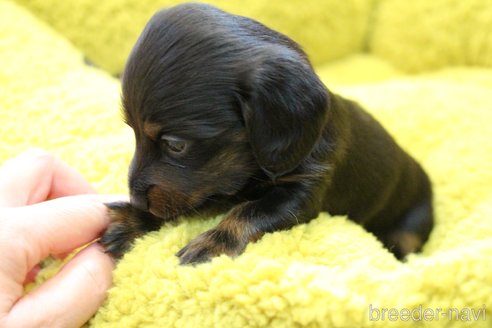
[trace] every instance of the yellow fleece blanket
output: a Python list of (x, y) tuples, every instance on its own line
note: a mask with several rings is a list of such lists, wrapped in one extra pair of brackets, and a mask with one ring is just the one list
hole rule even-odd
[[(432, 12), (425, 1), (326, 1), (326, 11), (315, 8), (315, 1), (287, 1), (270, 6), (258, 0), (222, 5), (226, 8), (243, 6), (259, 17), (285, 30), (293, 29), (311, 54), (318, 50), (317, 71), (331, 90), (358, 101), (378, 118), (405, 149), (420, 161), (431, 176), (435, 192), (436, 226), (422, 254), (410, 256), (406, 263), (400, 263), (370, 234), (344, 217), (333, 217), (323, 214), (311, 222), (286, 231), (273, 233), (248, 246), (244, 254), (235, 259), (223, 256), (196, 267), (179, 266), (175, 253), (197, 234), (213, 226), (220, 218), (182, 221), (167, 226), (139, 240), (114, 270), (114, 284), (105, 303), (89, 324), (95, 327), (352, 327), (492, 327), (492, 70), (487, 68), (492, 52), (491, 30), (484, 30), (491, 21), (492, 6), (487, 0), (471, 2), (470, 8), (483, 12), (473, 23), (480, 24), (481, 46), (475, 57), (449, 55), (446, 41), (440, 44), (439, 33), (424, 30), (435, 21), (409, 19), (408, 14)], [(0, 0), (0, 162), (34, 145), (50, 150), (79, 170), (102, 192), (126, 192), (126, 170), (133, 151), (133, 134), (120, 120), (119, 81), (108, 74), (120, 72), (128, 49), (155, 5), (149, 1), (101, 1), (72, 1), (21, 1), (24, 5)], [(413, 49), (406, 67), (396, 47), (400, 44), (395, 27), (406, 25), (401, 22), (415, 22), (413, 29), (403, 28), (401, 47)], [(436, 42), (421, 44), (425, 54), (434, 52), (415, 65), (419, 46), (418, 36)], [(463, 2), (439, 0), (450, 10), (463, 11)], [(461, 65), (412, 76), (402, 73), (452, 65)], [(121, 17), (130, 17), (129, 12), (134, 14), (136, 26), (123, 28)], [(111, 20), (97, 19), (112, 16), (121, 24), (121, 34)], [(85, 55), (104, 70), (84, 64)], [(40, 281), (50, 275), (54, 264), (39, 276)], [(278, 17), (280, 13), (293, 20), (293, 27)], [(338, 49), (331, 49), (328, 33), (335, 33), (333, 40)], [(356, 53), (366, 48), (379, 54), (379, 58), (372, 53)], [(448, 17), (436, 21), (442, 25), (453, 21)], [(435, 63), (437, 54), (443, 54), (443, 62)], [(62, 10), (81, 21), (67, 19)], [(442, 39), (448, 38), (447, 29), (441, 29)], [(123, 36), (130, 28), (132, 32), (127, 41)], [(467, 28), (470, 38), (474, 40), (473, 29)], [(355, 25), (343, 32), (353, 19)], [(455, 15), (462, 25), (468, 22)]]

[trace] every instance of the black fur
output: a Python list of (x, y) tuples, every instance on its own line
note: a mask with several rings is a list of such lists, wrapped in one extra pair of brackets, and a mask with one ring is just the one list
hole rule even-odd
[(114, 222), (101, 241), (114, 256), (121, 256), (135, 238), (148, 231), (157, 229), (161, 223), (182, 216), (219, 212), (226, 212), (224, 220), (215, 228), (197, 237), (178, 253), (181, 263), (198, 263), (222, 253), (233, 256), (241, 253), (249, 242), (259, 239), (263, 234), (310, 221), (323, 210), (333, 214), (343, 214), (366, 227), (400, 258), (413, 251), (418, 251), (429, 236), (433, 223), (431, 186), (428, 178), (417, 162), (401, 149), (379, 123), (357, 105), (328, 91), (314, 72), (305, 54), (295, 42), (251, 19), (229, 14), (205, 4), (185, 4), (159, 12), (150, 20), (131, 53), (123, 77), (123, 105), (127, 123), (135, 130), (136, 148), (129, 175), (131, 205), (110, 208)]

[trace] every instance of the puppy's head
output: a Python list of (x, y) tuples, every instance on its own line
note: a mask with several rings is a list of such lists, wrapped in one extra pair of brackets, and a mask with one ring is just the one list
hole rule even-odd
[(176, 216), (204, 206), (213, 196), (234, 194), (241, 190), (252, 177), (260, 173), (273, 179), (295, 170), (310, 153), (320, 136), (327, 117), (327, 91), (313, 71), (302, 50), (290, 39), (250, 19), (228, 14), (208, 5), (186, 4), (157, 13), (147, 25), (132, 51), (123, 75), (123, 104), (126, 120), (135, 132), (136, 148), (129, 175), (131, 203), (160, 217)]

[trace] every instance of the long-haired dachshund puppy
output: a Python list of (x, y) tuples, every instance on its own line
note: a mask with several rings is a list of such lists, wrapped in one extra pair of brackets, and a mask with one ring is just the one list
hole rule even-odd
[(400, 259), (410, 252), (419, 251), (429, 235), (433, 225), (432, 194), (429, 179), (417, 162), (399, 147), (379, 123), (356, 104), (328, 91), (314, 72), (309, 60), (298, 44), (287, 37), (251, 19), (230, 14), (205, 4), (184, 4), (157, 13), (148, 23), (130, 55), (122, 79), (123, 107), (126, 121), (135, 131), (136, 147), (129, 174), (130, 203), (108, 204), (112, 222), (100, 241), (109, 253), (118, 258), (129, 249), (134, 239), (180, 216), (207, 215), (225, 213), (223, 220), (214, 228), (196, 237), (177, 253), (181, 264), (205, 262), (220, 254), (235, 256), (243, 252), (248, 243), (260, 239), (265, 233), (287, 229), (315, 218), (322, 210), (334, 215), (346, 215), (375, 235)]

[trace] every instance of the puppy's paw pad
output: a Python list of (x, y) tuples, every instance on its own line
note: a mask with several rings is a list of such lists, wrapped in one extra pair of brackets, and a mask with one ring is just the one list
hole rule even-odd
[(230, 256), (236, 256), (242, 253), (245, 247), (245, 246), (230, 236), (226, 236), (226, 232), (214, 229), (212, 229), (198, 236), (190, 242), (176, 254), (180, 261), (180, 265), (191, 264), (197, 264), (207, 262), (212, 258), (222, 254), (226, 254)]

